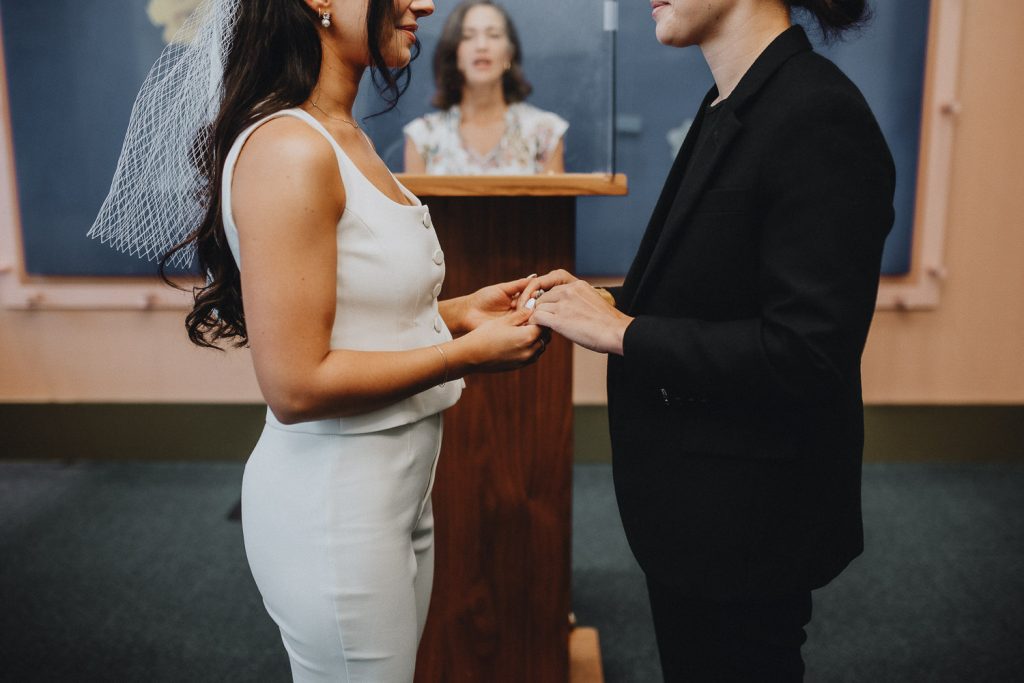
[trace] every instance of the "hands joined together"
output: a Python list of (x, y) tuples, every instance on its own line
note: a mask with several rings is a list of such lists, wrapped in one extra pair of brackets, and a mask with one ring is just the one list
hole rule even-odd
[(492, 365), (494, 370), (507, 369), (535, 360), (545, 349), (552, 331), (557, 332), (574, 343), (596, 352), (622, 354), (624, 332), (633, 319), (615, 308), (613, 298), (606, 292), (595, 288), (564, 270), (556, 270), (541, 276), (532, 275), (526, 278), (489, 286), (457, 300), (462, 313), (455, 317), (461, 321), (458, 332), (475, 334), (481, 342), (510, 348), (509, 354)]
[(530, 322), (556, 332), (573, 342), (587, 349), (601, 353), (623, 354), (623, 335), (633, 319), (617, 309), (611, 296), (605, 291), (597, 289), (566, 271), (558, 269), (540, 277), (530, 278), (520, 297), (519, 307), (531, 306), (533, 313)]

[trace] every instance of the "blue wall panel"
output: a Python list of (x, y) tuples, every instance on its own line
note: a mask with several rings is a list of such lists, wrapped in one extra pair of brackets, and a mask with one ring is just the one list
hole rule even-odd
[(160, 29), (149, 23), (143, 2), (128, 0), (26, 2), (22, 0), (0, 0), (22, 229), (27, 271), (37, 275), (143, 275), (156, 272), (155, 265), (118, 252), (85, 236), (109, 188), (137, 90), (163, 47)]

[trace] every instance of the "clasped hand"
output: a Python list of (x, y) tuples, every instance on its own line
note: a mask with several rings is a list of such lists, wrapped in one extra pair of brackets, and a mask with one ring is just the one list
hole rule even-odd
[(551, 335), (551, 331), (530, 322), (531, 312), (518, 307), (522, 292), (533, 276), (483, 287), (468, 295), (445, 301), (440, 304), (442, 315), (454, 336), (472, 340), (470, 362), (479, 371), (489, 372), (513, 369), (534, 361), (543, 353)]
[(595, 288), (564, 270), (555, 270), (545, 275), (529, 279), (519, 298), (518, 307), (525, 309), (530, 299), (536, 298), (530, 322), (547, 328), (583, 347), (596, 352), (622, 355), (624, 334), (633, 318), (619, 311)]
[[(605, 296), (589, 284), (566, 271), (559, 269), (541, 276), (534, 276), (488, 286), (450, 303), (459, 308), (459, 314), (450, 317), (458, 322), (456, 334), (465, 334), (497, 319), (516, 325), (541, 326), (544, 330), (538, 339), (541, 352), (552, 331), (587, 349), (601, 353), (623, 354), (623, 336), (633, 318), (616, 309)], [(527, 304), (531, 299), (535, 299), (531, 312)]]

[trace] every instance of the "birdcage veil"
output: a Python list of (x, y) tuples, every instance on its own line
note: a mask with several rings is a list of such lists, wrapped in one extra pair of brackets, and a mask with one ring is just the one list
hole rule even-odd
[[(143, 84), (135, 102), (111, 188), (88, 235), (122, 251), (151, 261), (159, 259), (181, 242), (202, 222), (209, 199), (202, 170), (212, 142), (211, 126), (218, 113), (223, 94), (223, 66), (227, 59), (241, 0), (202, 0), (170, 44), (165, 47)], [(188, 268), (195, 258), (195, 244), (189, 244), (169, 256), (168, 265)]]

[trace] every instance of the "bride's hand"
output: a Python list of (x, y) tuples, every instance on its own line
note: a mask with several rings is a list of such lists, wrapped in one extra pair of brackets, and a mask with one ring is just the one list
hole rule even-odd
[(474, 330), (453, 343), (465, 351), (464, 358), (470, 372), (499, 372), (518, 368), (533, 362), (543, 353), (550, 338), (550, 331), (528, 322), (531, 311), (507, 310), (501, 315), (489, 319)]
[(500, 317), (517, 308), (520, 295), (534, 276), (530, 276), (513, 281), (499, 283), (482, 288), (464, 297), (462, 302), (463, 310), (459, 327), (463, 332), (471, 332), (486, 322)]

